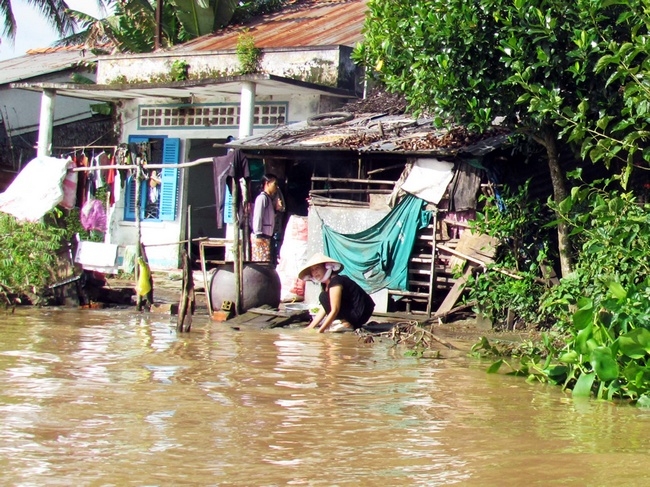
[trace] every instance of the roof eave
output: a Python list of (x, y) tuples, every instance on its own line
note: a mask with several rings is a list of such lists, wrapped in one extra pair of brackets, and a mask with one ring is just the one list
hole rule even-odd
[(190, 102), (195, 96), (234, 95), (239, 95), (241, 91), (241, 85), (245, 82), (252, 82), (256, 84), (256, 95), (285, 93), (289, 94), (299, 92), (325, 95), (344, 98), (356, 98), (356, 94), (350, 90), (346, 90), (302, 81), (269, 74), (249, 74), (251, 75), (229, 76), (196, 80), (189, 80), (163, 83), (107, 84), (42, 83), (17, 82), (9, 85), (13, 88), (41, 92), (45, 90), (52, 90), (63, 96), (96, 100), (101, 101), (112, 101), (131, 100), (145, 98), (157, 98), (174, 99)]

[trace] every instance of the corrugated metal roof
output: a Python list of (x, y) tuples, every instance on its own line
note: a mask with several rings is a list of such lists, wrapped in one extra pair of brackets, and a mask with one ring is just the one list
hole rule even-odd
[(55, 73), (71, 69), (80, 63), (96, 61), (97, 57), (89, 51), (77, 46), (73, 48), (69, 47), (65, 48), (47, 48), (30, 51), (26, 55), (2, 61), (0, 61), (0, 85), (28, 80), (37, 77)]
[(233, 141), (227, 145), (244, 150), (329, 151), (343, 151), (397, 153), (412, 155), (436, 155), (446, 157), (453, 157), (459, 154), (470, 154), (474, 156), (481, 156), (500, 147), (508, 141), (509, 131), (500, 127), (495, 127), (490, 131), (482, 135), (470, 135), (463, 127), (455, 127), (450, 130), (434, 128), (431, 119), (415, 119), (406, 115), (357, 114), (350, 120), (328, 126), (316, 126), (307, 121), (282, 126), (263, 134)]
[(289, 48), (340, 45), (352, 46), (363, 40), (362, 29), (367, 9), (367, 0), (296, 0), (279, 12), (262, 16), (245, 25), (227, 28), (213, 34), (207, 35), (186, 43), (171, 51), (194, 52), (236, 49), (239, 35), (245, 30), (252, 35), (258, 48)]

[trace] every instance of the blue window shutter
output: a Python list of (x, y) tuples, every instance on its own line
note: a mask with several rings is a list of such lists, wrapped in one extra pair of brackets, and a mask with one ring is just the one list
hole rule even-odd
[(135, 188), (136, 188), (134, 175), (132, 175), (127, 178), (124, 189), (124, 221), (135, 221), (135, 213), (136, 193)]
[[(124, 207), (124, 221), (135, 221), (136, 195), (135, 174), (131, 174), (127, 179), (125, 184), (124, 195), (125, 202)], [(146, 199), (146, 189), (147, 191), (146, 181), (141, 181), (141, 199)], [(141, 201), (140, 214), (140, 218), (144, 219), (144, 205)]]
[[(166, 168), (162, 169), (161, 174), (160, 205), (160, 219), (164, 221), (174, 221), (176, 217), (176, 210), (178, 197), (177, 193), (178, 185), (178, 168)], [(163, 164), (177, 164), (179, 161), (180, 145), (180, 139), (176, 138), (168, 138), (164, 140), (163, 153)]]
[(233, 216), (232, 205), (233, 198), (228, 183), (225, 186), (225, 193), (223, 213), (223, 219), (224, 223), (229, 224), (233, 224), (234, 222)]

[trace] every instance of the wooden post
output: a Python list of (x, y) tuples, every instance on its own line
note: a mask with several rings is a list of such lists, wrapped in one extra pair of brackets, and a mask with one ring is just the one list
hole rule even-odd
[(233, 184), (233, 196), (232, 200), (233, 212), (234, 237), (233, 248), (234, 255), (233, 270), (235, 281), (235, 312), (238, 316), (242, 310), (241, 308), (242, 302), (242, 260), (240, 230), (239, 214), (238, 210), (239, 194), (239, 182), (237, 174)]
[(430, 268), (429, 289), (429, 294), (427, 304), (426, 313), (428, 318), (432, 317), (431, 316), (432, 310), (432, 303), (435, 295), (437, 284), (436, 272), (435, 265), (436, 251), (437, 245), (436, 235), (437, 229), (437, 207), (433, 213), (433, 228), (432, 245), (431, 264)]
[(178, 313), (177, 325), (176, 329), (180, 332), (189, 332), (192, 324), (192, 319), (195, 309), (195, 293), (191, 267), (191, 262), (186, 251), (183, 251), (182, 259), (183, 263), (183, 270), (182, 291)]
[(192, 243), (191, 228), (191, 205), (188, 205), (187, 212), (187, 256), (191, 264), (192, 256), (191, 247)]
[(157, 0), (155, 15), (155, 22), (156, 24), (154, 36), (154, 51), (158, 51), (162, 45), (162, 36), (163, 0)]

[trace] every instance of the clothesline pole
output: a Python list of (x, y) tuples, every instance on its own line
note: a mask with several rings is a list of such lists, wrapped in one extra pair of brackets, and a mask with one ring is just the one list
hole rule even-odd
[[(140, 184), (141, 170), (140, 166), (136, 166), (135, 183), (135, 218), (137, 233), (136, 258), (135, 273), (135, 282), (139, 283), (139, 263), (142, 256), (141, 222), (139, 207), (141, 203), (141, 191)], [(142, 307), (142, 302), (143, 298), (138, 291), (137, 296), (137, 308), (139, 311)]]
[(101, 146), (93, 145), (89, 145), (91, 146), (80, 146), (58, 147), (52, 147), (52, 150), (82, 150), (91, 149), (89, 150), (98, 149), (117, 149), (117, 146), (113, 145)]

